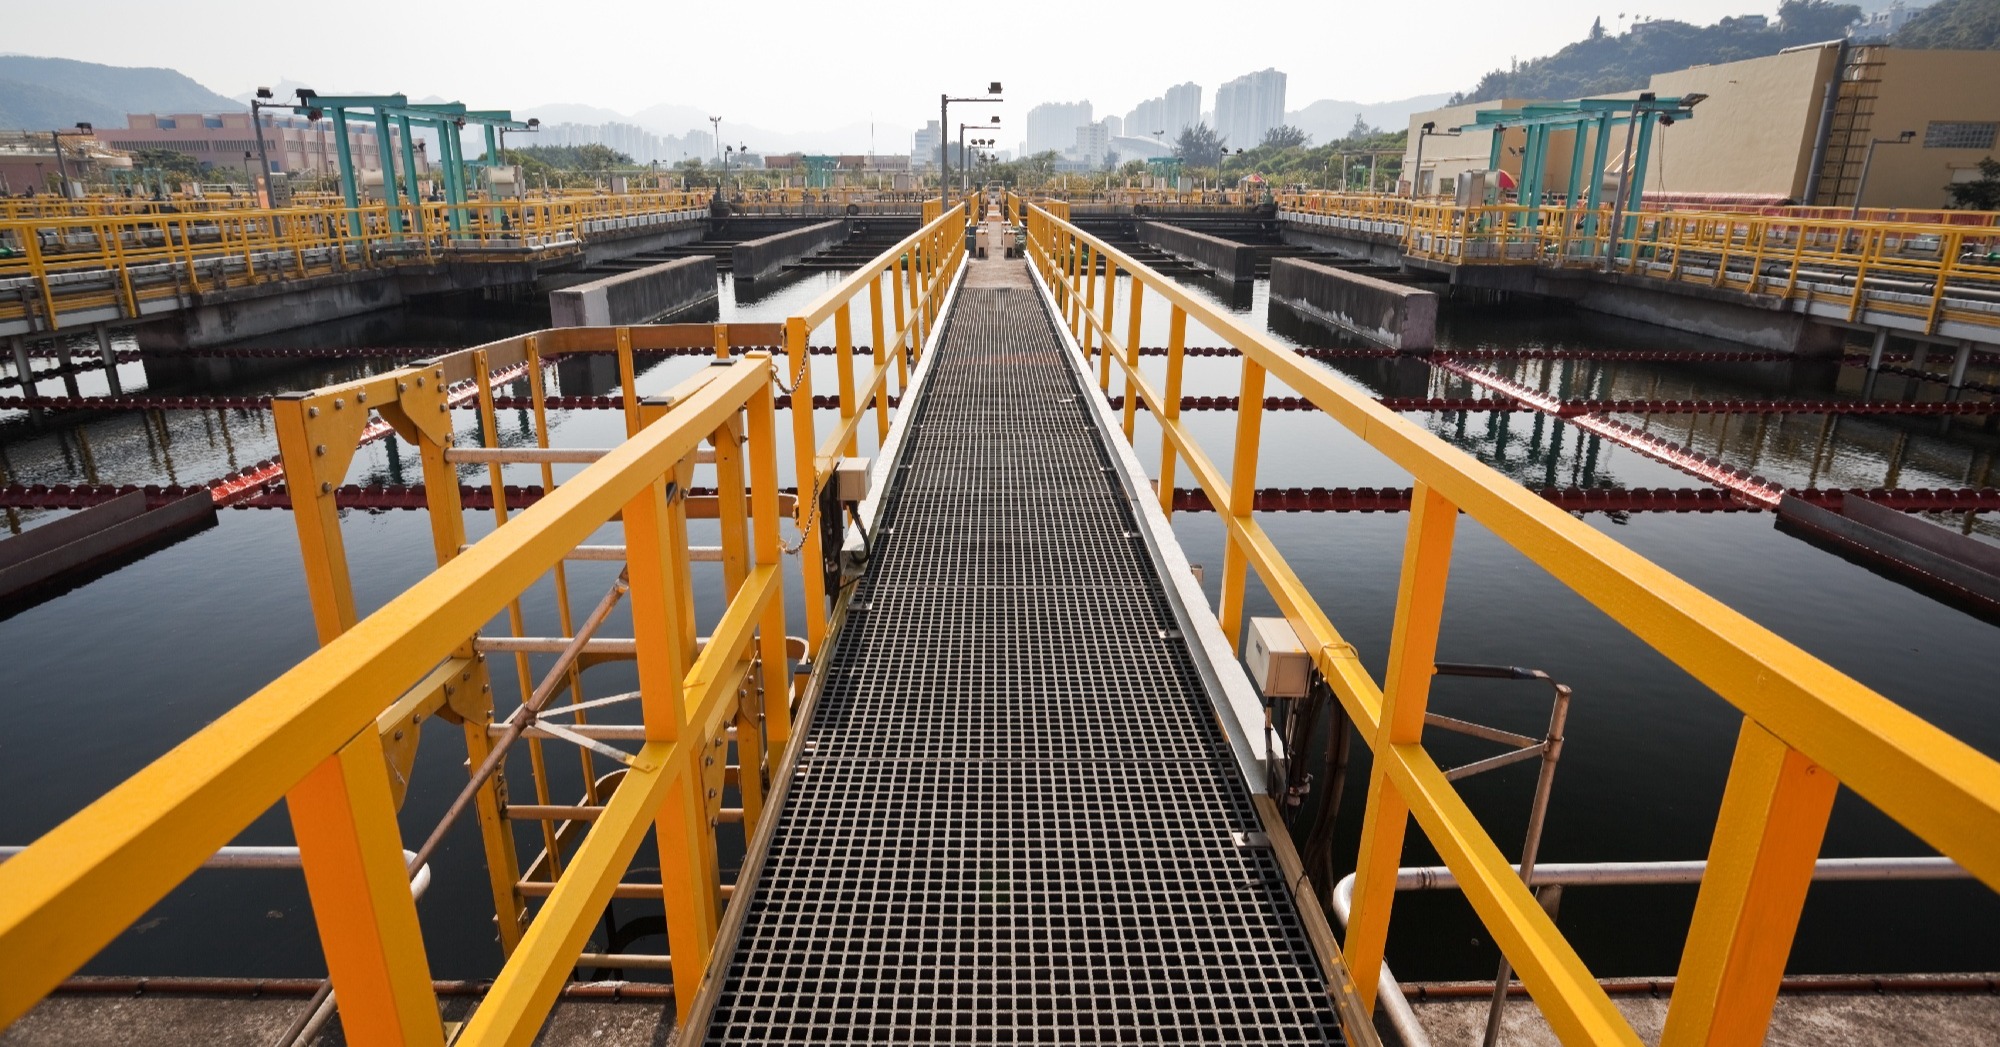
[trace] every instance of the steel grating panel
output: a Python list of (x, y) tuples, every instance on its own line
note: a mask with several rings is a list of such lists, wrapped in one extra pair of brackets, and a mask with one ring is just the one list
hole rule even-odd
[(737, 903), (748, 906), (707, 1027), (709, 1043), (1338, 1043), (1341, 1035), (1328, 988), (1259, 823), (1126, 498), (1039, 297), (1021, 288), (963, 287), (909, 425), (872, 545), (868, 575), (848, 591), (848, 617), (829, 650), (814, 715), (758, 881)]

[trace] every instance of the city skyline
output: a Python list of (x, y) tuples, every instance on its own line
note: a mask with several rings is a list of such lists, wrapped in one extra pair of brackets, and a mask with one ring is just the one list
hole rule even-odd
[[(422, 33), (379, 34), (366, 47), (272, 50), (270, 40), (297, 19), (275, 8), (249, 17), (227, 0), (188, 0), (169, 9), (133, 0), (97, 0), (90, 33), (76, 33), (77, 12), (57, 5), (15, 5), (9, 9), (8, 51), (128, 66), (170, 66), (225, 96), (288, 80), (330, 91), (403, 92), (525, 112), (561, 105), (588, 105), (614, 113), (621, 122), (662, 103), (708, 108), (737, 124), (787, 136), (872, 122), (901, 130), (900, 140), (878, 141), (879, 152), (903, 152), (909, 132), (935, 116), (938, 93), (971, 94), (1000, 79), (1010, 90), (998, 112), (1013, 127), (1036, 102), (1091, 98), (1103, 113), (1126, 114), (1166, 84), (1190, 80), (1210, 90), (1248, 69), (1285, 69), (1292, 100), (1387, 101), (1469, 88), (1484, 72), (1582, 38), (1595, 17), (1615, 32), (1644, 15), (1707, 23), (1727, 15), (1776, 12), (1776, 0), (1644, 0), (1614, 4), (1600, 0), (1550, 0), (1529, 20), (1487, 3), (1443, 4), (1438, 18), (1454, 32), (1427, 35), (1422, 63), (1391, 47), (1354, 47), (1330, 59), (1326, 40), (1390, 39), (1408, 31), (1400, 10), (1351, 9), (1283, 23), (1245, 19), (1200, 24), (1201, 58), (1190, 61), (1180, 22), (1135, 26), (1119, 12), (1078, 7), (1065, 12), (1078, 39), (1118, 39), (1121, 49), (1092, 64), (1033, 52), (999, 53), (971, 69), (957, 50), (929, 46), (938, 28), (931, 11), (891, 0), (864, 26), (844, 26), (837, 20), (808, 32), (772, 32), (757, 36), (759, 76), (743, 76), (734, 23), (705, 7), (673, 12), (671, 24), (677, 39), (716, 38), (720, 46), (682, 46), (670, 62), (607, 61), (601, 49), (537, 51), (531, 66), (494, 60), (488, 48), (438, 48), (436, 36)], [(345, 15), (356, 24), (403, 24), (409, 11), (384, 0), (354, 0)], [(655, 7), (613, 2), (600, 15), (641, 37), (652, 18), (669, 25)], [(540, 18), (541, 7), (499, 0), (482, 10), (488, 22)], [(838, 85), (820, 79), (828, 54), (902, 56), (900, 61), (841, 62)], [(766, 23), (777, 27), (808, 17), (816, 8), (780, 2)], [(653, 133), (681, 135), (696, 127), (647, 127)]]

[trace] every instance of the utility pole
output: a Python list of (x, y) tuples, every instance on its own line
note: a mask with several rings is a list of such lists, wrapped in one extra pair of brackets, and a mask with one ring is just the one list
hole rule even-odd
[[(256, 149), (260, 167), (260, 175), (251, 185), (252, 192), (257, 193), (260, 184), (266, 187), (262, 193), (262, 203), (266, 208), (275, 206), (274, 196), (270, 191), (270, 170), (260, 111), (263, 106), (263, 100), (273, 98), (273, 92), (268, 87), (258, 87), (251, 103), (252, 127), (256, 140)], [(383, 150), (387, 150), (387, 143), (383, 143)]]
[(72, 199), (72, 188), (60, 140), (61, 132), (52, 130), (51, 137), (58, 165), (61, 189), (61, 194), (64, 199)]

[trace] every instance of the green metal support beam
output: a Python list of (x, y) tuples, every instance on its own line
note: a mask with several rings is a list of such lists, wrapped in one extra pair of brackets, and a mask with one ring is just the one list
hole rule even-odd
[(340, 179), (350, 237), (358, 240), (363, 236), (363, 228), (359, 210), (360, 206), (347, 124), (345, 109), (333, 108), (331, 113), (336, 141), (336, 149), (340, 171)]

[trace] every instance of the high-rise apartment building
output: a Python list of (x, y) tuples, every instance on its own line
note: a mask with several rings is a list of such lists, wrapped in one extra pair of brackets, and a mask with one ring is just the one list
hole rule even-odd
[(923, 129), (915, 132), (911, 154), (911, 166), (919, 169), (925, 165), (934, 165), (939, 161), (940, 125), (938, 121), (928, 121)]
[(1169, 88), (1164, 95), (1139, 103), (1124, 119), (1123, 134), (1140, 138), (1155, 138), (1170, 143), (1177, 139), (1181, 132), (1200, 121), (1202, 89), (1199, 85), (1189, 82)]
[(1249, 148), (1259, 145), (1266, 133), (1284, 123), (1286, 75), (1273, 68), (1240, 76), (1222, 85), (1216, 93), (1214, 129), (1226, 148)]
[(1026, 138), (1023, 144), (1023, 156), (1029, 156), (1046, 151), (1064, 152), (1071, 149), (1075, 143), (1077, 129), (1094, 123), (1092, 104), (1086, 100), (1073, 103), (1044, 103), (1029, 110), (1026, 116)]

